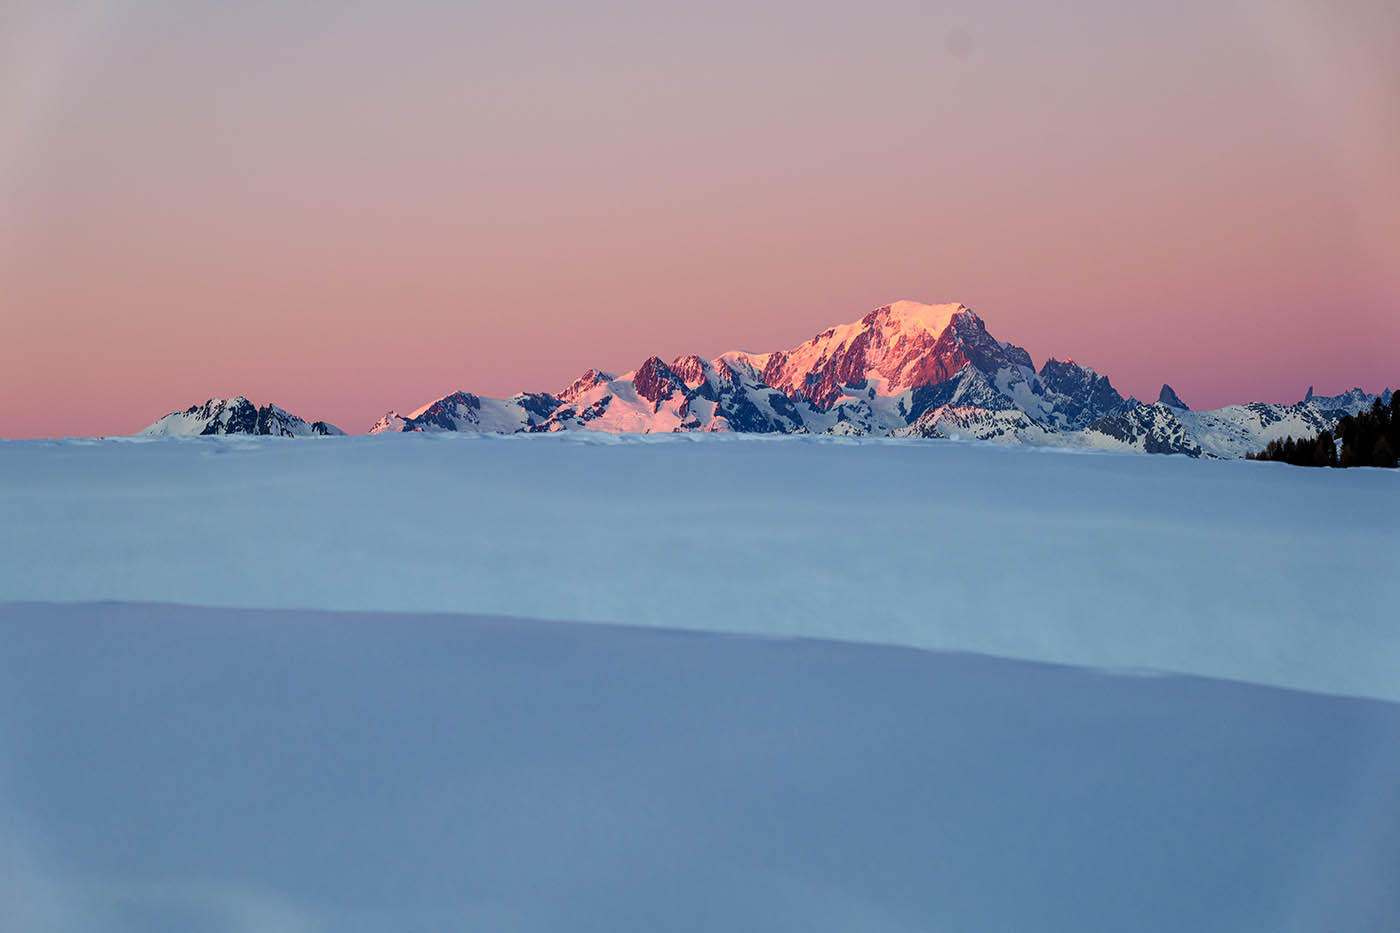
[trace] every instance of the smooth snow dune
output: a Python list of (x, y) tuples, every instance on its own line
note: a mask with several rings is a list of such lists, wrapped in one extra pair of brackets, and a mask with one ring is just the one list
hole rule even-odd
[(695, 436), (693, 437), (410, 435), (318, 439), (314, 445), (267, 437), (0, 443), (0, 600), (126, 600), (224, 606), (467, 612), (876, 642), (1104, 667), (1150, 668), (1333, 693), (1400, 700), (1400, 574), (1396, 574), (1400, 473), (1376, 470), (1311, 470), (1244, 462), (1199, 462), (1179, 457), (1060, 452), (958, 442)]
[(34, 933), (78, 931), (695, 930), (1023, 931), (1339, 933), (1391, 930), (1400, 914), (1400, 705), (1198, 679), (1112, 676), (1074, 668), (898, 648), (465, 617), (221, 610), (108, 604), (0, 606), (0, 927)]

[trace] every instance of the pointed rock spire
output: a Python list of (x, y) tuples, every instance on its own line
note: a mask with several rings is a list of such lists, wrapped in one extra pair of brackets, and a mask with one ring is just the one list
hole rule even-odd
[(1158, 403), (1173, 408), (1186, 411), (1192, 410), (1183, 402), (1170, 385), (1164, 383), (1159, 394)]

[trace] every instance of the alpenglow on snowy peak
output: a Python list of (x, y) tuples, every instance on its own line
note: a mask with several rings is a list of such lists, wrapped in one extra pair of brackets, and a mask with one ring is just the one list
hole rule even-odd
[(731, 351), (709, 360), (689, 354), (667, 362), (655, 356), (620, 376), (591, 368), (562, 391), (525, 393), (498, 400), (459, 390), (405, 415), (390, 410), (369, 432), (456, 431), (506, 433), (593, 430), (623, 433), (687, 432), (808, 433), (891, 436), (956, 437), (1056, 446), (1129, 450), (1237, 458), (1277, 437), (1313, 435), (1376, 398), (1358, 389), (1336, 398), (1312, 397), (1294, 406), (1254, 403), (1192, 413), (1167, 386), (1155, 405), (1120, 396), (1105, 375), (1071, 360), (1049, 360), (1037, 371), (1025, 349), (993, 338), (979, 315), (961, 303), (932, 305), (899, 300), (850, 323), (831, 327), (792, 349), (764, 352)]
[[(1297, 404), (1246, 403), (1209, 411), (1191, 411), (1167, 384), (1153, 405), (1120, 395), (1107, 377), (1073, 360), (1048, 359), (1037, 371), (1025, 349), (993, 337), (980, 317), (966, 305), (899, 301), (873, 310), (855, 322), (831, 327), (792, 349), (765, 352), (731, 351), (709, 360), (692, 354), (666, 361), (654, 356), (622, 375), (591, 368), (561, 390), (490, 399), (461, 389), (404, 414), (389, 410), (368, 433), (431, 432), (524, 433), (588, 430), (618, 433), (715, 432), (979, 438), (998, 442), (1230, 458), (1261, 449), (1275, 438), (1312, 436), (1368, 406), (1378, 397), (1356, 388), (1335, 396), (1308, 395)], [(260, 408), (241, 398), (217, 399), (168, 415), (142, 431), (143, 435), (263, 434), (296, 437), (344, 433), (323, 421), (308, 422), (270, 404)]]
[(272, 404), (256, 407), (246, 398), (240, 396), (230, 399), (211, 398), (201, 405), (195, 405), (183, 411), (172, 412), (141, 431), (139, 436), (195, 436), (239, 434), (296, 437), (344, 435), (342, 430), (323, 421), (309, 422)]

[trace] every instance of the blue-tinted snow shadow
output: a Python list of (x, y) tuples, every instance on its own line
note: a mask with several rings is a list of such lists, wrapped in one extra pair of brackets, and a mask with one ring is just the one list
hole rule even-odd
[(896, 648), (473, 617), (226, 610), (107, 604), (0, 606), (0, 867), (0, 912), (36, 929), (955, 930), (1372, 930), (1400, 916), (1400, 705), (1191, 678), (1118, 676), (1050, 665)]

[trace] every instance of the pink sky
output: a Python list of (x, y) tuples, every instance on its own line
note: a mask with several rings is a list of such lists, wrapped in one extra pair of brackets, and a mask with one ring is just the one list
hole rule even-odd
[(1322, 393), (1400, 383), (1400, 58), (1400, 7), (1390, 2), (921, 2), (640, 4), (406, 2), (333, 15), (312, 2), (196, 6), (171, 0), (63, 5), (21, 0), (0, 34), (0, 436), (123, 434), (207, 397), (241, 394), (361, 432), (388, 408), (409, 409), (458, 388), (488, 395), (561, 388), (589, 366), (625, 372), (648, 356), (784, 348), (896, 298), (968, 303), (998, 338), (1025, 346), (1037, 361), (1069, 355), (1109, 375), (1122, 393), (1152, 399), (1165, 380), (1196, 408), (1246, 400), (1297, 401), (1311, 383)]

